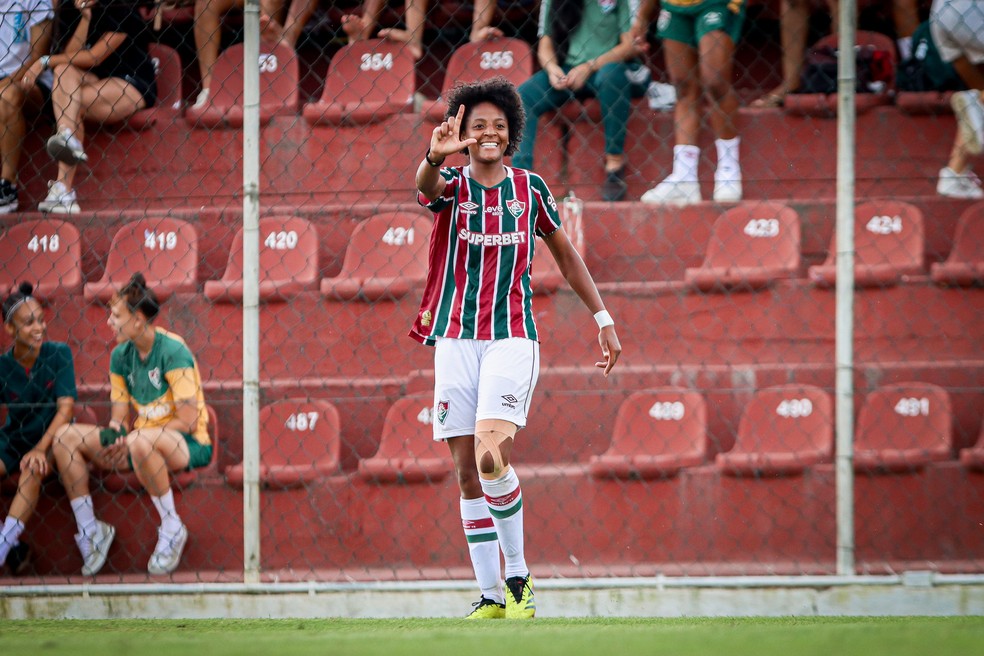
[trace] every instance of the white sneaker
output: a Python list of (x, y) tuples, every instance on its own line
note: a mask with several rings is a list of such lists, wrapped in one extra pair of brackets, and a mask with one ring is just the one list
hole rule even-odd
[(980, 180), (969, 167), (964, 173), (958, 173), (945, 166), (940, 172), (936, 189), (938, 194), (948, 197), (962, 199), (984, 199), (984, 189)]
[(69, 129), (63, 129), (48, 139), (46, 145), (46, 149), (49, 155), (58, 161), (71, 165), (75, 165), (88, 159), (81, 142), (75, 137)]
[(641, 201), (646, 203), (683, 206), (701, 202), (701, 195), (699, 183), (695, 181), (679, 181), (668, 178), (642, 195)]
[(203, 88), (199, 93), (195, 101), (192, 106), (192, 109), (199, 110), (203, 108), (208, 102), (210, 94), (210, 90), (207, 88)]
[(742, 177), (741, 170), (737, 168), (723, 168), (719, 167), (715, 173), (715, 185), (713, 195), (713, 200), (717, 202), (737, 202), (741, 201), (743, 192), (742, 187)]
[(55, 214), (78, 214), (80, 210), (75, 190), (68, 190), (62, 181), (49, 181), (49, 190), (45, 199), (39, 202), (38, 207), (39, 211), (44, 212), (49, 212)]
[(162, 529), (158, 529), (159, 537), (156, 547), (148, 563), (148, 572), (153, 575), (169, 574), (175, 570), (179, 563), (188, 538), (187, 528), (182, 524), (176, 535), (166, 535)]
[(93, 576), (99, 572), (106, 562), (110, 548), (115, 537), (115, 528), (107, 523), (97, 520), (95, 534), (91, 536), (81, 533), (75, 535), (75, 539), (83, 559), (83, 566), (81, 572), (84, 576)]
[(980, 92), (975, 89), (953, 93), (951, 97), (951, 105), (957, 118), (958, 127), (967, 151), (971, 154), (980, 154), (984, 148), (984, 105), (981, 100)]

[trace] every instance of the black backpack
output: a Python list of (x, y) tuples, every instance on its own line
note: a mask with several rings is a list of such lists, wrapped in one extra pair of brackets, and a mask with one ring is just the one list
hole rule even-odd
[(951, 64), (942, 60), (932, 37), (929, 22), (924, 22), (914, 31), (912, 39), (912, 55), (900, 63), (896, 78), (896, 88), (901, 91), (950, 91), (963, 90), (967, 88)]

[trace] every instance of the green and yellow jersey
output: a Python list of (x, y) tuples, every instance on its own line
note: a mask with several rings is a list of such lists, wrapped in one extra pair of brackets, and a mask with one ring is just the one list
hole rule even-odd
[(198, 408), (198, 421), (189, 433), (192, 438), (202, 445), (210, 445), (208, 430), (208, 416), (205, 404), (200, 374), (195, 358), (181, 337), (157, 326), (153, 346), (146, 359), (141, 359), (134, 344), (130, 341), (119, 345), (112, 351), (110, 367), (111, 399), (113, 403), (130, 403), (137, 414), (133, 429), (165, 426), (176, 414), (177, 403), (193, 401)]

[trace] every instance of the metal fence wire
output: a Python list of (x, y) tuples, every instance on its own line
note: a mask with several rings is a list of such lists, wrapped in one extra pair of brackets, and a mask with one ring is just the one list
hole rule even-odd
[[(984, 573), (984, 290), (984, 201), (973, 199), (973, 125), (961, 121), (982, 106), (957, 78), (948, 88), (903, 88), (899, 76), (925, 47), (931, 3), (912, 1), (909, 19), (893, 16), (890, 2), (860, 3), (854, 112), (852, 290), (847, 396), (838, 396), (836, 340), (839, 88), (793, 91), (821, 73), (832, 22), (828, 7), (757, 0), (715, 5), (737, 31), (698, 51), (703, 61), (726, 62), (723, 70), (694, 69), (679, 80), (681, 43), (660, 37), (669, 1), (655, 13), (628, 67), (585, 63), (591, 76), (623, 75), (603, 89), (599, 78), (559, 107), (526, 111), (536, 139), (529, 166), (544, 178), (617, 326), (625, 353), (609, 379), (598, 373), (597, 327), (540, 242), (535, 246), (533, 307), (541, 338), (541, 367), (527, 426), (516, 437), (512, 458), (523, 489), (527, 562), (536, 578), (838, 574), (839, 546), (848, 546), (851, 573), (884, 574), (917, 568), (950, 573)], [(267, 581), (407, 581), (473, 578), (451, 457), (435, 440), (434, 351), (407, 338), (422, 295), (433, 215), (417, 203), (414, 178), (453, 84), (502, 75), (526, 88), (543, 82), (537, 52), (546, 0), (477, 2), (496, 38), (475, 41), (476, 6), (455, 0), (368, 2), (250, 3), (246, 13), (233, 1), (58, 0), (53, 10), (36, 0), (54, 38), (33, 71), (50, 77), (41, 91), (7, 67), (0, 71), (0, 155), (17, 202), (0, 215), (0, 281), (5, 291), (29, 281), (47, 324), (46, 341), (67, 344), (74, 364), (76, 424), (106, 428), (115, 417), (112, 382), (150, 367), (147, 353), (120, 370), (112, 299), (140, 271), (161, 304), (152, 326), (194, 355), (212, 452), (200, 467), (165, 478), (188, 540), (179, 563), (163, 576), (151, 566), (166, 519), (150, 471), (104, 471), (97, 455), (85, 460), (91, 511), (116, 532), (96, 582), (242, 582), (246, 570)], [(34, 556), (18, 573), (9, 557), (0, 585), (83, 583), (86, 562), (76, 534), (85, 535), (56, 448), (34, 510), (18, 539)], [(36, 411), (23, 389), (33, 372), (13, 366), (25, 343), (18, 319), (6, 318), (0, 396), (9, 419)], [(837, 407), (853, 422), (853, 457), (846, 460), (851, 531), (838, 540)], [(634, 1), (583, 2), (584, 16), (601, 16), (567, 43), (604, 39), (611, 19), (622, 34), (637, 7)], [(0, 0), (0, 39), (11, 54), (36, 32), (29, 1)], [(245, 422), (244, 315), (258, 315), (257, 420)], [(244, 187), (244, 141), (253, 108), (244, 103), (245, 70), (259, 77), (256, 188)], [(20, 460), (10, 459), (0, 496), (3, 517), (17, 511)], [(257, 562), (244, 557), (244, 504), (257, 503)], [(649, 190), (680, 174), (692, 185), (680, 196), (655, 204)], [(247, 304), (251, 238), (258, 246), (258, 308)], [(727, 161), (740, 167), (739, 197), (717, 191)], [(258, 468), (244, 467), (244, 435), (257, 435)], [(141, 402), (125, 423), (152, 419), (160, 398)], [(255, 191), (259, 219), (251, 229), (243, 214)], [(193, 368), (166, 361), (155, 379)], [(631, 87), (622, 125), (615, 107)], [(0, 433), (9, 445), (17, 432), (9, 421)]]

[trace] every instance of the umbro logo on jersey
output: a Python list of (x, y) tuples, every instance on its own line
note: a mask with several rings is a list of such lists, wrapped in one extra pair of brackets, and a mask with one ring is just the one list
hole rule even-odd
[(515, 199), (506, 202), (507, 208), (512, 215), (517, 218), (521, 217), (526, 207), (526, 203)]
[(476, 210), (478, 210), (480, 206), (472, 201), (467, 201), (459, 204), (459, 208), (461, 213), (469, 215), (475, 214)]
[(515, 409), (515, 404), (518, 403), (518, 399), (514, 396), (510, 394), (500, 396), (505, 401), (501, 405), (510, 409)]

